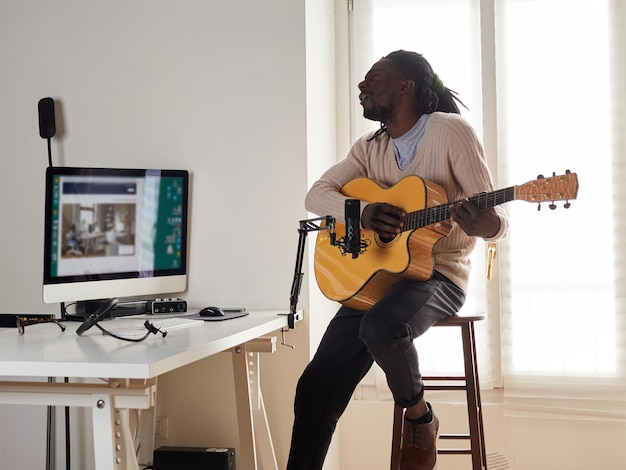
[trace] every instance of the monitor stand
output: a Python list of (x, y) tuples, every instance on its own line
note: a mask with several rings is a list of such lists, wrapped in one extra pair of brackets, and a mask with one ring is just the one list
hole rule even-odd
[[(109, 310), (103, 320), (117, 317), (137, 315), (142, 315), (148, 313), (147, 308), (148, 301), (142, 300), (120, 299), (118, 303), (114, 307)], [(103, 299), (99, 300), (77, 301), (74, 315), (68, 316), (68, 320), (84, 321), (87, 317), (100, 309), (103, 305), (107, 305), (109, 301), (108, 299)]]

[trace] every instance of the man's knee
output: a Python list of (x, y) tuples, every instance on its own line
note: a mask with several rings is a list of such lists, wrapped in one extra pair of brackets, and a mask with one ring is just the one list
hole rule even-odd
[(411, 340), (410, 330), (408, 326), (402, 322), (391, 320), (384, 317), (384, 313), (378, 313), (374, 315), (366, 315), (361, 324), (360, 337), (370, 352), (374, 353), (383, 349), (388, 349), (396, 344), (400, 344)]

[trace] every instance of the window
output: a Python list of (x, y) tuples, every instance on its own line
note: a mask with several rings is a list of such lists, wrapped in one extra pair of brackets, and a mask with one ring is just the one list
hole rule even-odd
[[(623, 346), (626, 342), (622, 296), (617, 280), (623, 276), (626, 260), (619, 240), (621, 201), (618, 178), (625, 170), (624, 142), (618, 139), (624, 134), (624, 45), (620, 36), (624, 15), (610, 14), (623, 2), (603, 0), (354, 0), (349, 20), (353, 111), (352, 140), (377, 125), (361, 118), (356, 85), (374, 62), (395, 48), (422, 52), (447, 86), (457, 91), (471, 111), (462, 113), (482, 137), (497, 189), (534, 180), (539, 173), (549, 176), (570, 170), (578, 174), (581, 189), (568, 210), (559, 202), (555, 211), (543, 203), (540, 212), (529, 203), (517, 201), (506, 204), (511, 220), (511, 237), (498, 245), (497, 267), (493, 281), (484, 282), (486, 247), (479, 245), (475, 251), (471, 290), (465, 311), (486, 311), (490, 321), (480, 332), (481, 382), (504, 386), (511, 410), (530, 410), (536, 405), (569, 410), (583, 408), (593, 413), (625, 413), (611, 401), (611, 391), (626, 384)], [(419, 355), (438, 359), (427, 360), (430, 367), (448, 367), (439, 354), (429, 354), (429, 341), (440, 346), (440, 341), (425, 338)], [(604, 405), (593, 400), (608, 398)]]

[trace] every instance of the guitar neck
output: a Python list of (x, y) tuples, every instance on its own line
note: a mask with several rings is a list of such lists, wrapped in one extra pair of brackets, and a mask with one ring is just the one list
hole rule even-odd
[[(436, 223), (441, 222), (450, 218), (450, 206), (462, 201), (455, 201), (428, 208), (408, 213), (405, 218), (403, 231), (412, 230)], [(482, 193), (468, 198), (475, 206), (482, 210), (487, 208), (492, 207), (514, 200), (515, 196), (516, 186), (506, 188), (487, 193)]]

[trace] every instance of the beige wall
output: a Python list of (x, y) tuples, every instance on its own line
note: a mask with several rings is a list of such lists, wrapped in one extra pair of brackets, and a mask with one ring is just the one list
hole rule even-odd
[[(38, 134), (37, 101), (49, 95), (56, 100), (58, 133), (51, 143), (54, 165), (186, 168), (191, 172), (190, 274), (188, 290), (183, 295), (193, 307), (211, 304), (288, 309), (297, 243), (297, 221), (308, 216), (302, 204), (307, 187), (309, 139), (316, 139), (315, 152), (334, 151), (332, 121), (326, 116), (332, 99), (326, 92), (334, 61), (327, 54), (332, 43), (332, 1), (278, 0), (202, 1), (134, 0), (82, 1), (0, 0), (0, 154), (5, 168), (0, 175), (0, 202), (5, 228), (0, 236), (4, 250), (0, 250), (0, 292), (5, 312), (58, 312), (58, 305), (44, 305), (41, 299), (43, 231), (43, 185), (47, 156), (46, 143)], [(158, 412), (171, 412), (171, 444), (238, 445), (229, 361), (221, 355), (162, 378)], [(282, 348), (262, 363), (266, 403), (280, 467), (285, 465), (289, 442), (295, 381), (309, 358), (308, 317), (286, 339), (297, 348)], [(45, 409), (37, 407), (0, 407), (0, 470), (43, 468), (45, 452)], [(90, 467), (88, 415), (73, 411), (73, 465)], [(319, 24), (308, 31), (316, 36), (315, 67), (307, 69), (307, 34), (305, 8)], [(190, 415), (203, 417), (199, 427), (190, 427), (185, 417)], [(318, 84), (314, 97), (307, 97), (307, 79)], [(299, 307), (307, 308), (308, 290), (305, 282)], [(58, 467), (64, 466), (60, 424)], [(205, 396), (215, 386), (217, 400), (208, 403)], [(316, 105), (307, 110), (307, 99), (317, 99)]]

